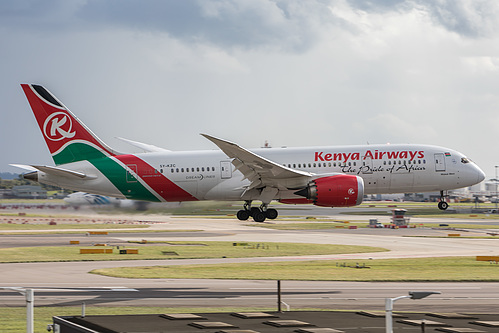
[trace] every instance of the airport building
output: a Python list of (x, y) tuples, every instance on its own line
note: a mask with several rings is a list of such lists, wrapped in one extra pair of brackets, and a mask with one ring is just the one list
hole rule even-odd
[[(264, 312), (177, 314), (120, 315), (53, 317), (52, 331), (63, 333), (119, 333), (126, 332), (141, 333), (164, 332), (187, 333), (332, 333), (366, 332), (373, 333), (386, 332), (384, 312), (367, 312), (315, 311), (290, 311), (288, 312)], [(393, 313), (393, 331), (400, 332), (445, 332), (456, 333), (469, 332), (482, 333), (499, 331), (498, 314), (482, 314), (478, 315), (470, 314), (436, 313)]]

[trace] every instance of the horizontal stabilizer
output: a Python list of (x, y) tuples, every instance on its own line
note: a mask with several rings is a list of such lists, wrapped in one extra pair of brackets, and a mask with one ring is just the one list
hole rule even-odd
[(87, 178), (95, 178), (94, 176), (90, 177), (83, 173), (71, 170), (50, 166), (46, 166), (32, 165), (32, 167), (33, 167), (40, 171), (56, 176), (70, 177), (74, 177), (82, 179)]
[(18, 164), (8, 164), (11, 166), (23, 169), (27, 171), (37, 171), (37, 169), (32, 166), (28, 165)]
[(58, 167), (51, 166), (31, 165), (13, 164), (9, 164), (12, 166), (24, 169), (24, 170), (31, 171), (27, 174), (24, 174), (24, 178), (27, 179), (38, 181), (37, 170), (54, 176), (63, 177), (69, 177), (81, 179), (90, 179), (97, 178), (94, 176), (90, 176), (83, 173), (71, 170)]

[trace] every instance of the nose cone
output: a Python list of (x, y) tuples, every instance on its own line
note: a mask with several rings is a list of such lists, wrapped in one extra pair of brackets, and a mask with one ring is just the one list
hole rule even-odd
[(482, 182), (485, 178), (485, 174), (477, 165), (476, 167), (478, 176), (477, 180), (477, 184), (478, 183)]

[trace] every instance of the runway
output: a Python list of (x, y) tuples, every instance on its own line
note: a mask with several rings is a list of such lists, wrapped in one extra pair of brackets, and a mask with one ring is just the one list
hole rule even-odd
[[(76, 262), (0, 264), (0, 286), (35, 288), (36, 305), (77, 305), (83, 302), (97, 306), (109, 305), (122, 306), (135, 305), (189, 307), (219, 306), (230, 307), (263, 307), (272, 308), (276, 306), (276, 281), (133, 279), (114, 278), (88, 274), (91, 269), (108, 267), (248, 262), (293, 261), (332, 259), (404, 258), (413, 257), (490, 255), (498, 252), (497, 239), (422, 238), (406, 236), (427, 235), (443, 235), (449, 231), (422, 229), (400, 229), (396, 230), (372, 229), (313, 231), (283, 231), (251, 226), (237, 220), (161, 217), (164, 223), (156, 224), (151, 228), (166, 231), (158, 233), (143, 233), (140, 229), (133, 233), (121, 233), (91, 237), (80, 231), (78, 237), (88, 242), (104, 240), (113, 244), (123, 243), (129, 240), (170, 240), (210, 241), (289, 242), (378, 246), (388, 248), (390, 252), (360, 254), (256, 258), (232, 258), (210, 259)], [(283, 300), (293, 308), (362, 309), (384, 309), (384, 297), (397, 297), (413, 290), (435, 290), (443, 293), (418, 301), (401, 301), (396, 308), (414, 311), (422, 306), (433, 311), (486, 311), (499, 304), (499, 283), (376, 283), (283, 281)], [(12, 237), (12, 244), (65, 244), (77, 235), (41, 235), (1, 236), (0, 243)], [(14, 292), (4, 291), (0, 293), (0, 306), (24, 305), (23, 298)], [(204, 230), (200, 232), (170, 232), (179, 229)], [(64, 290), (46, 290), (46, 288), (71, 288)], [(77, 288), (89, 288), (93, 291), (83, 290)]]
[[(160, 279), (146, 280), (129, 280), (108, 278), (108, 281), (90, 281), (84, 284), (87, 288), (82, 288), (82, 283), (62, 282), (32, 284), (35, 290), (35, 305), (40, 306), (79, 306), (83, 303), (92, 306), (150, 306), (179, 308), (184, 307), (213, 307), (236, 308), (253, 307), (275, 309), (277, 305), (277, 281), (241, 280), (191, 280), (187, 279), (177, 280)], [(416, 311), (486, 313), (496, 311), (499, 300), (499, 283), (377, 283), (355, 282), (281, 281), (282, 299), (292, 310), (308, 308), (320, 309), (371, 310), (384, 310), (384, 298), (405, 295), (410, 291), (438, 291), (442, 293), (420, 300), (402, 300), (397, 303), (397, 311)], [(24, 306), (25, 302), (21, 295), (12, 291), (0, 291), (0, 306)]]

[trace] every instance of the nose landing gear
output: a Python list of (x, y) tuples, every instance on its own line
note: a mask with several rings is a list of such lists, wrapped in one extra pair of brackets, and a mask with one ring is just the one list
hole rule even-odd
[(444, 191), (440, 191), (440, 202), (438, 204), (438, 208), (441, 210), (446, 210), (449, 206), (449, 205), (445, 200), (445, 199), (447, 196), (448, 195), (444, 195)]

